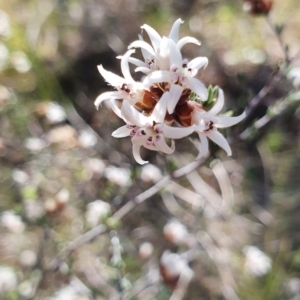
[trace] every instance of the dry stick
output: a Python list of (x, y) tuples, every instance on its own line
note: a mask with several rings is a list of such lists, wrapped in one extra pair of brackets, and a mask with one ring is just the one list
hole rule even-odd
[(183, 176), (191, 172), (197, 168), (202, 164), (203, 164), (206, 159), (207, 158), (204, 158), (197, 161), (194, 161), (184, 167), (181, 168), (175, 171), (170, 175), (168, 175), (163, 178), (150, 188), (144, 192), (140, 194), (133, 199), (128, 202), (116, 212), (113, 216), (114, 219), (115, 217), (118, 221), (119, 220), (124, 216), (132, 209), (133, 209), (135, 205), (143, 202), (155, 194), (161, 189), (167, 185), (173, 178), (178, 178)]
[(53, 271), (58, 269), (67, 256), (75, 250), (94, 239), (94, 238), (103, 233), (107, 230), (106, 226), (102, 224), (100, 224), (87, 232), (78, 237), (72, 241), (63, 249), (60, 252), (50, 264), (49, 269), (49, 270), (53, 270)]
[[(275, 85), (275, 83), (279, 81), (283, 75), (283, 73), (278, 66), (277, 68), (273, 73), (269, 81), (268, 82), (260, 91), (250, 102), (248, 108), (246, 109), (247, 115), (244, 121), (245, 121), (249, 120), (252, 116), (252, 114), (259, 105), (261, 104), (265, 97)], [(288, 49), (282, 38), (281, 32), (278, 31), (270, 19), (267, 15), (266, 20), (273, 32), (277, 39), (284, 54), (285, 68), (285, 69), (289, 67), (291, 60), (288, 53)]]
[[(187, 165), (175, 171), (170, 175), (166, 176), (150, 188), (140, 194), (128, 202), (115, 213), (112, 217), (112, 219), (119, 220), (122, 218), (135, 207), (135, 205), (143, 202), (148, 199), (155, 194), (164, 187), (174, 178), (178, 178), (183, 176), (193, 171), (205, 162), (206, 158), (205, 157), (197, 161), (194, 161)], [(64, 248), (50, 264), (49, 270), (57, 270), (66, 257), (72, 253), (75, 250), (96, 238), (97, 236), (106, 232), (107, 228), (105, 225), (101, 224), (83, 234), (72, 241)]]
[(289, 65), (291, 61), (289, 55), (287, 46), (284, 42), (282, 38), (282, 29), (279, 31), (276, 27), (272, 22), (269, 16), (270, 15), (267, 15), (266, 20), (270, 27), (273, 31), (275, 35), (276, 36), (282, 50), (284, 54), (285, 62), (287, 66)]
[(171, 179), (171, 175), (167, 175), (150, 188), (140, 194), (128, 202), (117, 211), (112, 217), (118, 220), (122, 218), (135, 207), (135, 205), (143, 202), (148, 199), (155, 194), (169, 183)]
[(271, 76), (271, 77), (268, 82), (260, 91), (250, 102), (246, 110), (246, 117), (243, 121), (247, 121), (252, 118), (252, 115), (256, 108), (261, 104), (265, 97), (275, 85), (275, 83), (279, 81), (282, 76), (282, 75), (279, 68), (277, 68), (273, 73)]

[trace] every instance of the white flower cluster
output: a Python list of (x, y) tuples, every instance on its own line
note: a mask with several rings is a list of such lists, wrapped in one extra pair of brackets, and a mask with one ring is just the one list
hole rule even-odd
[[(116, 91), (102, 93), (97, 97), (95, 104), (97, 108), (105, 100), (110, 100), (114, 111), (126, 124), (112, 133), (114, 137), (119, 138), (130, 136), (133, 144), (133, 155), (137, 162), (141, 164), (148, 163), (140, 157), (140, 147), (142, 146), (150, 150), (159, 151), (169, 154), (175, 151), (174, 139), (179, 139), (196, 132), (199, 136), (200, 142), (198, 159), (208, 153), (208, 137), (221, 147), (231, 156), (231, 150), (229, 144), (223, 136), (217, 129), (231, 126), (236, 124), (244, 118), (245, 114), (235, 117), (217, 116), (224, 104), (224, 97), (222, 89), (218, 89), (218, 96), (214, 105), (209, 111), (205, 110), (202, 104), (208, 97), (208, 90), (201, 81), (195, 78), (199, 70), (208, 64), (208, 59), (204, 57), (197, 57), (189, 61), (181, 56), (181, 48), (188, 43), (200, 45), (199, 41), (192, 37), (184, 37), (179, 40), (179, 28), (183, 21), (179, 18), (173, 25), (168, 37), (162, 37), (152, 28), (145, 24), (141, 28), (148, 34), (151, 44), (144, 41), (142, 36), (128, 46), (129, 50), (121, 57), (121, 68), (124, 78), (105, 70), (102, 65), (98, 66), (99, 71), (109, 85), (116, 87)], [(140, 72), (145, 75), (141, 82), (136, 82), (130, 74), (129, 63), (136, 66), (135, 72)], [(144, 62), (131, 56), (135, 51), (133, 48), (141, 48)]]
[(272, 267), (272, 261), (265, 253), (255, 246), (245, 246), (243, 250), (244, 253), (246, 258), (244, 267), (245, 267), (246, 272), (256, 277), (260, 277), (265, 275), (269, 273), (271, 271)]

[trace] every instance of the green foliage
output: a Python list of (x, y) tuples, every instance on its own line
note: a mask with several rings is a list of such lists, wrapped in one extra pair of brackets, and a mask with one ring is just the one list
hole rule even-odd
[(217, 86), (213, 87), (214, 86), (209, 86), (208, 89), (208, 99), (207, 97), (206, 101), (202, 101), (196, 94), (197, 93), (192, 92), (190, 95), (189, 100), (194, 101), (199, 103), (203, 106), (205, 110), (209, 110), (214, 104), (215, 103), (218, 91), (218, 87)]
[(281, 148), (284, 142), (284, 134), (278, 130), (276, 131), (271, 131), (267, 136), (267, 143), (271, 150), (273, 154), (274, 153), (278, 152)]

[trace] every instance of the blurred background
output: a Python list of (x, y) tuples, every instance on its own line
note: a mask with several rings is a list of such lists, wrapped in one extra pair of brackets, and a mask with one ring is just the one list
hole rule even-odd
[[(300, 299), (300, 138), (299, 88), (300, 84), (300, 15), (299, 0), (274, 1), (260, 0), (239, 1), (235, 0), (156, 0), (152, 1), (124, 0), (63, 0), (0, 0), (0, 298), (5, 300), (26, 299), (72, 300), (101, 299), (189, 299), (193, 300), (220, 299), (237, 300)], [(98, 73), (97, 66), (102, 63), (105, 69), (121, 74), (118, 56), (125, 53), (129, 43), (136, 40), (143, 24), (147, 24), (167, 36), (173, 23), (179, 17), (185, 21), (180, 30), (180, 36), (194, 36), (202, 42), (201, 48), (191, 44), (183, 48), (184, 57), (208, 56), (210, 65), (198, 76), (206, 85), (219, 86), (225, 91), (227, 113), (237, 115), (247, 108), (248, 115), (245, 121), (223, 132), (231, 142), (233, 157), (227, 157), (223, 151), (211, 144), (211, 157), (185, 176), (170, 179), (140, 204), (134, 204), (126, 215), (114, 214), (129, 201), (175, 170), (192, 162), (197, 154), (193, 136), (176, 142), (176, 153), (166, 156), (146, 150), (141, 156), (151, 164), (138, 166), (131, 155), (131, 139), (112, 139), (111, 132), (123, 124), (104, 102), (99, 112), (95, 110), (93, 102), (100, 93), (111, 90)]]

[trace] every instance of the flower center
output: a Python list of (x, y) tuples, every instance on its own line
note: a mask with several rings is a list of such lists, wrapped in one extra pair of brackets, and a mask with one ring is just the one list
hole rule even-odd
[(137, 127), (133, 128), (130, 134), (132, 138), (132, 143), (137, 145), (146, 147), (146, 148), (155, 146), (155, 142), (156, 142), (161, 139), (161, 128), (160, 124), (155, 124), (155, 123), (151, 126), (152, 125), (147, 125), (144, 127)]
[(197, 70), (196, 69), (188, 68), (188, 60), (186, 59), (185, 58), (182, 62), (182, 67), (180, 70), (176, 65), (172, 65), (170, 69), (171, 73), (171, 79), (174, 84), (178, 84), (182, 86), (186, 86), (188, 83), (191, 77), (193, 77), (197, 74)]
[(145, 62), (147, 64), (149, 68), (149, 69), (153, 70), (156, 69), (156, 63), (154, 58), (152, 56), (150, 59), (146, 59)]
[(205, 127), (204, 132), (207, 132), (213, 130), (215, 127), (213, 121), (207, 121), (209, 122), (205, 122)]
[(131, 91), (129, 87), (126, 83), (123, 83), (120, 89), (121, 90), (129, 94), (130, 94)]

